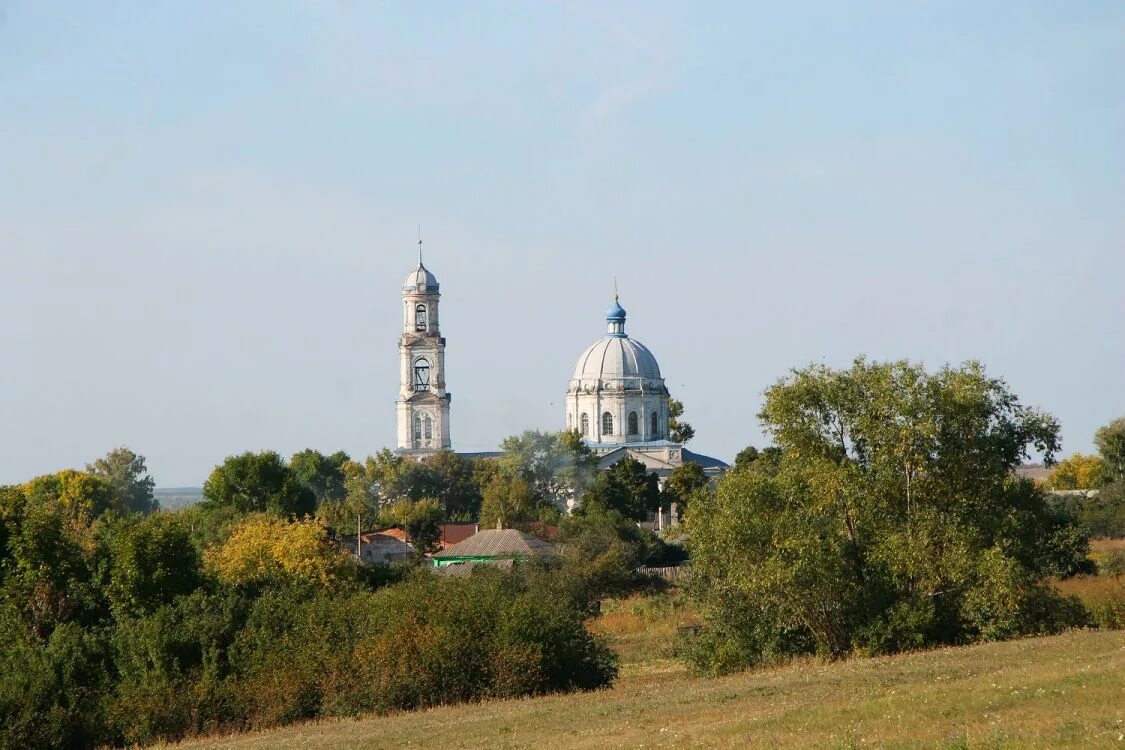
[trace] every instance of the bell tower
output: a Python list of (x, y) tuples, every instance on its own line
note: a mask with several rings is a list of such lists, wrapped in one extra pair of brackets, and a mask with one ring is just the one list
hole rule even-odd
[(423, 265), (420, 240), (418, 267), (407, 276), (402, 289), (403, 331), (399, 341), (400, 363), (400, 394), (396, 403), (397, 423), (397, 452), (401, 454), (424, 455), (451, 448), (449, 420), (450, 395), (446, 390), (445, 367), (445, 340), (439, 333), (439, 286), (437, 278)]

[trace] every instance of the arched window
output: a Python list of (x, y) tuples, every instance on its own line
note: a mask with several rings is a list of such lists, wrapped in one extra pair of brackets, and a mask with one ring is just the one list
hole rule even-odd
[(655, 439), (661, 437), (658, 421), (658, 414), (654, 411), (651, 415), (651, 437)]
[(613, 416), (609, 411), (603, 413), (601, 420), (601, 431), (603, 435), (613, 435)]
[(422, 416), (417, 414), (414, 416), (413, 437), (416, 442), (422, 439)]
[(582, 412), (580, 419), (580, 431), (581, 435), (585, 436), (589, 436), (589, 427), (590, 427), (588, 414)]
[(430, 363), (424, 358), (419, 358), (414, 365), (414, 391), (424, 391), (429, 390), (430, 376)]
[(433, 435), (433, 422), (430, 416), (426, 415), (424, 419), (424, 436), (427, 440), (432, 439)]
[(415, 331), (427, 331), (427, 312), (425, 304), (417, 304), (415, 311)]
[(638, 416), (636, 412), (630, 412), (628, 416), (628, 435), (637, 435), (639, 432)]

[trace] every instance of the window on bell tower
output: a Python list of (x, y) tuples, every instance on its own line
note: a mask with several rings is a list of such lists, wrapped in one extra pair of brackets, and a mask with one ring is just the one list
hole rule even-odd
[(582, 412), (580, 420), (580, 431), (581, 435), (585, 436), (589, 436), (589, 429), (590, 425), (589, 420), (589, 415)]
[(650, 430), (652, 438), (660, 438), (661, 436), (659, 429), (658, 420), (658, 414), (654, 411), (651, 415), (651, 430)]
[(628, 435), (637, 435), (639, 432), (639, 422), (637, 412), (630, 412), (628, 416)]
[(603, 435), (613, 435), (613, 415), (608, 411), (603, 413), (601, 423), (602, 428), (601, 431)]
[(424, 358), (420, 358), (415, 362), (414, 369), (414, 391), (425, 391), (429, 390), (430, 384), (430, 363)]
[(423, 332), (427, 330), (427, 310), (425, 304), (418, 304), (415, 309), (415, 330), (419, 332)]

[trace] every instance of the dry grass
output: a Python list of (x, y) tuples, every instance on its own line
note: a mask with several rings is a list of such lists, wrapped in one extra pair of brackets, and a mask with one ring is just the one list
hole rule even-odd
[[(183, 748), (247, 750), (315, 747), (346, 748), (436, 747), (449, 748), (765, 747), (770, 748), (1016, 748), (1125, 747), (1125, 633), (1086, 631), (1049, 637), (827, 664), (812, 662), (718, 679), (694, 678), (670, 659), (629, 660), (616, 687), (602, 692), (456, 706), (386, 717), (318, 722), (265, 732), (184, 744)], [(598, 625), (624, 638), (646, 614), (633, 612), (627, 602), (605, 613), (611, 624)]]
[(1125, 538), (1100, 538), (1091, 540), (1090, 545), (1090, 550), (1093, 555), (1103, 555), (1116, 550), (1125, 551)]

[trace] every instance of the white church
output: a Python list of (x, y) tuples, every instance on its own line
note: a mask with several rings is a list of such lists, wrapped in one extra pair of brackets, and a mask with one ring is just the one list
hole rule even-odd
[[(605, 469), (627, 456), (636, 459), (662, 480), (684, 462), (697, 462), (708, 476), (719, 476), (728, 466), (721, 460), (693, 452), (669, 439), (669, 393), (655, 356), (641, 343), (625, 332), (626, 312), (616, 297), (606, 315), (607, 331), (579, 356), (567, 388), (565, 427), (579, 432), (588, 446), (600, 457), (599, 469)], [(421, 457), (452, 448), (449, 419), (451, 398), (445, 376), (445, 339), (441, 336), (439, 321), (440, 286), (435, 276), (424, 266), (420, 254), (417, 268), (407, 276), (402, 288), (403, 330), (400, 340), (400, 394), (396, 403), (397, 423), (396, 452), (402, 455)], [(472, 456), (498, 455), (476, 453)]]

